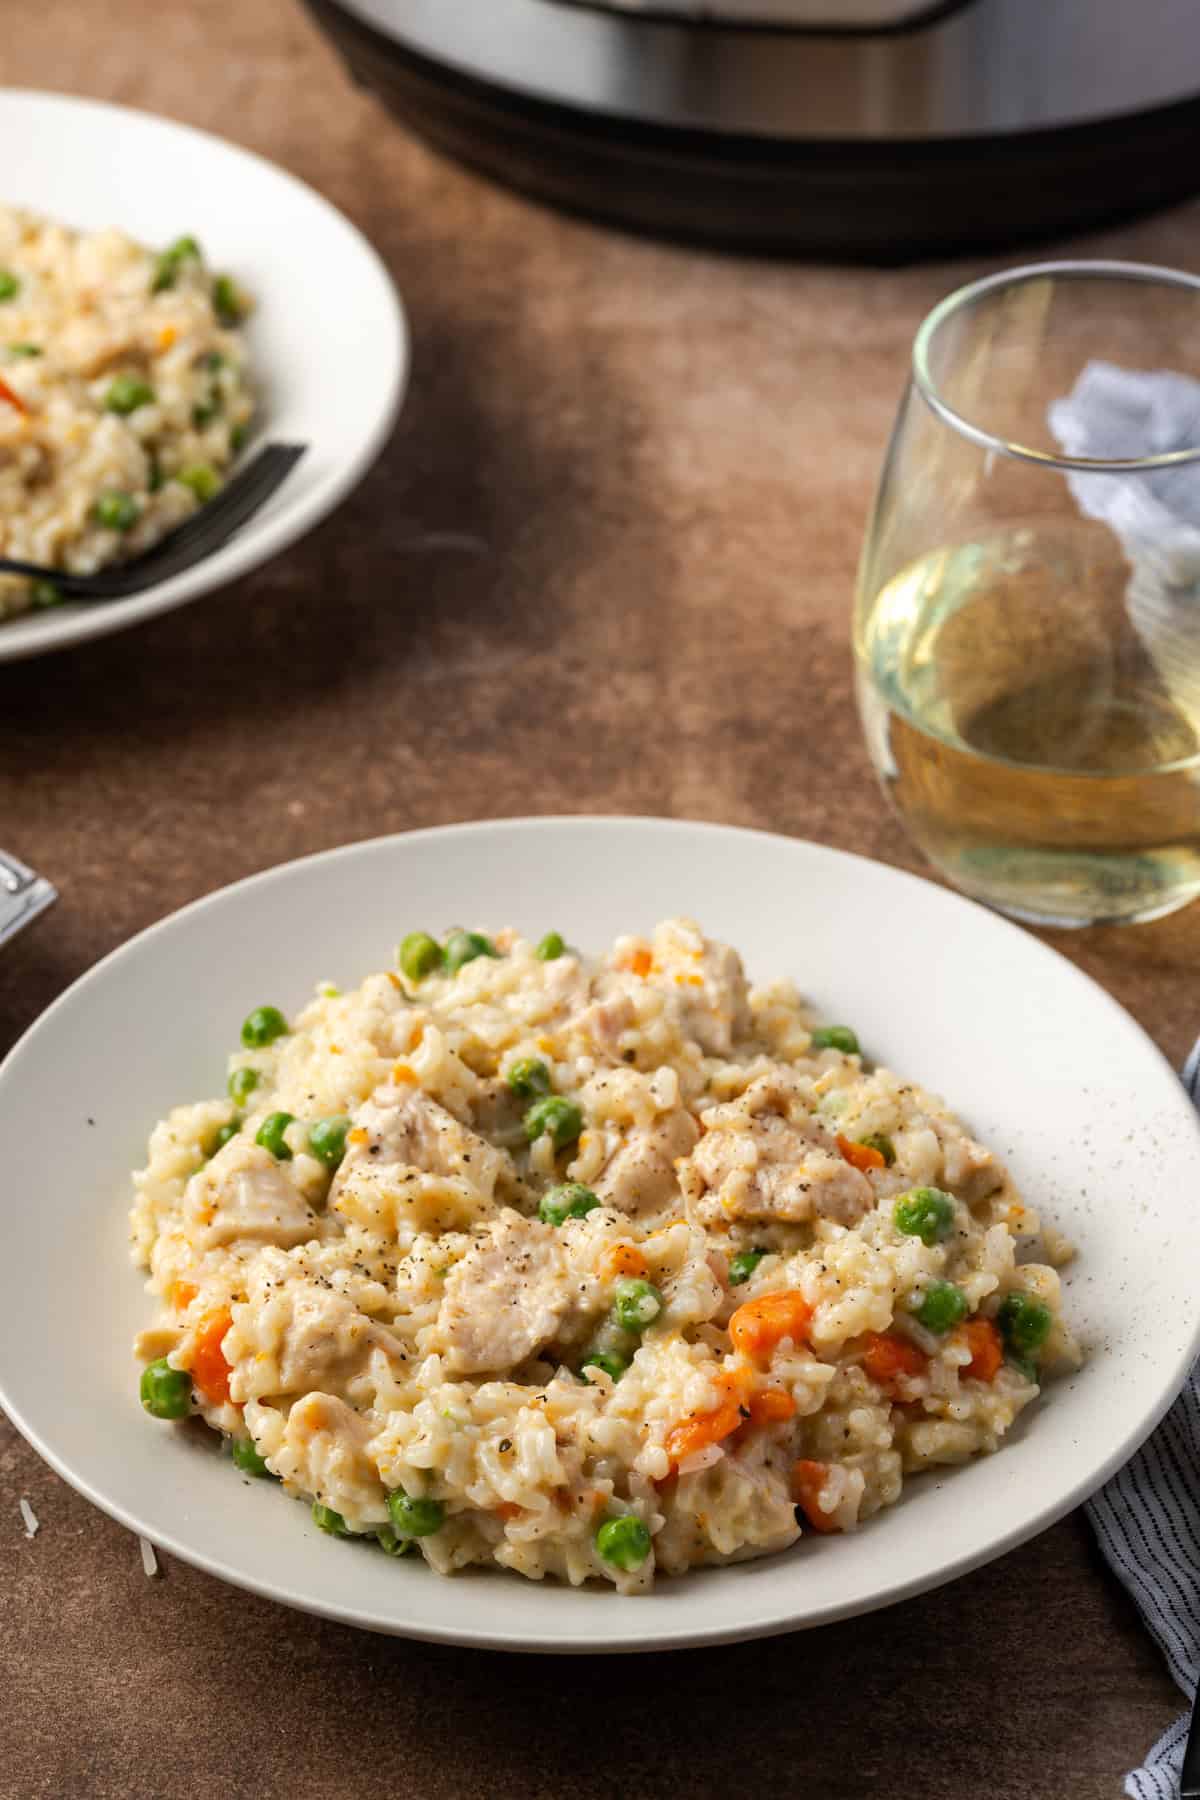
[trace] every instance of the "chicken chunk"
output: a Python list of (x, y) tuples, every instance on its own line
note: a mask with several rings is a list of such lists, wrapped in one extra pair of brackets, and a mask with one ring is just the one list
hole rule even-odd
[(759, 1223), (808, 1221), (814, 1217), (829, 1218), (847, 1226), (856, 1222), (875, 1202), (869, 1179), (841, 1158), (832, 1133), (808, 1110), (800, 1079), (782, 1070), (756, 1079), (738, 1100), (711, 1109), (702, 1115), (703, 1134), (693, 1154), (679, 1169), (680, 1181), (692, 1218), (705, 1225), (737, 1220)]
[(682, 1107), (661, 1115), (651, 1125), (632, 1128), (592, 1185), (604, 1203), (632, 1216), (656, 1214), (679, 1204), (680, 1194), (676, 1162), (688, 1156), (695, 1146), (700, 1132), (692, 1116)]
[(568, 1256), (561, 1237), (554, 1228), (506, 1209), (447, 1276), (443, 1301), (428, 1346), (442, 1354), (449, 1369), (457, 1373), (504, 1372), (520, 1364), (553, 1339), (573, 1300)]
[(493, 1210), (498, 1182), (516, 1180), (510, 1157), (465, 1126), (436, 1101), (410, 1084), (386, 1083), (357, 1111), (354, 1129), (348, 1135), (346, 1154), (330, 1191), (331, 1209), (371, 1230), (392, 1233), (407, 1244), (422, 1230), (460, 1228)]
[(736, 1040), (747, 1035), (751, 1027), (747, 984), (739, 954), (730, 946), (705, 937), (693, 922), (680, 918), (659, 924), (653, 935), (653, 960), (647, 980), (671, 993), (677, 1007), (681, 1031), (711, 1055), (730, 1056)]
[(268, 1150), (238, 1137), (222, 1149), (190, 1183), (184, 1209), (186, 1230), (189, 1241), (199, 1253), (240, 1241), (290, 1248), (322, 1235), (323, 1222), (292, 1178), (291, 1165), (277, 1160)]

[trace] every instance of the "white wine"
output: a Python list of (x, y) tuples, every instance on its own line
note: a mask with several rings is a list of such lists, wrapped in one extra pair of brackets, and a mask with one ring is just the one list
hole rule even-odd
[(1169, 587), (1113, 555), (1113, 537), (1103, 526), (1055, 518), (1027, 522), (988, 539), (937, 549), (861, 600), (855, 640), (860, 704), (872, 759), (894, 806), (924, 852), (959, 888), (1014, 915), (1036, 923), (1075, 924), (1148, 918), (1173, 910), (1200, 892), (1200, 584)]

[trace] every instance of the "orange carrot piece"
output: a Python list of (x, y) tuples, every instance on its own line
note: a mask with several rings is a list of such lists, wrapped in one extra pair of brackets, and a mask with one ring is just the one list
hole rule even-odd
[(207, 1316), (198, 1332), (191, 1369), (194, 1384), (211, 1403), (219, 1404), (230, 1400), (229, 1382), (230, 1368), (221, 1348), (222, 1341), (232, 1322), (228, 1308)]
[(898, 1380), (902, 1378), (915, 1378), (921, 1376), (927, 1368), (928, 1359), (913, 1343), (895, 1334), (870, 1332), (866, 1336), (863, 1360), (864, 1367), (873, 1380), (890, 1392), (894, 1391)]
[(805, 1340), (813, 1315), (813, 1308), (799, 1291), (793, 1289), (764, 1295), (746, 1302), (733, 1313), (728, 1328), (734, 1348), (752, 1360), (768, 1360), (780, 1343), (788, 1337), (797, 1345)]
[(819, 1533), (834, 1533), (840, 1529), (831, 1516), (819, 1506), (819, 1496), (828, 1475), (828, 1465), (818, 1461), (801, 1459), (794, 1464), (791, 1475), (791, 1495), (794, 1502), (801, 1508), (813, 1530)]
[(28, 407), (21, 397), (7, 382), (0, 378), (0, 397), (11, 405), (22, 414), (28, 414)]
[(624, 1244), (615, 1244), (601, 1257), (599, 1267), (602, 1279), (613, 1279), (617, 1277), (643, 1278), (648, 1266), (644, 1254), (635, 1246)]
[(653, 958), (652, 952), (644, 948), (638, 948), (629, 953), (618, 966), (640, 977), (645, 977), (651, 970)]
[(782, 1388), (766, 1387), (753, 1394), (747, 1403), (750, 1414), (750, 1421), (755, 1427), (789, 1420), (795, 1415), (796, 1407), (792, 1396)]
[(993, 1381), (1003, 1362), (1003, 1351), (1000, 1335), (996, 1327), (990, 1320), (977, 1318), (967, 1321), (962, 1328), (962, 1335), (971, 1353), (971, 1362), (960, 1372), (965, 1376), (988, 1382)]
[(723, 1440), (744, 1423), (744, 1404), (746, 1378), (736, 1371), (721, 1371), (715, 1379), (723, 1395), (721, 1403), (711, 1411), (691, 1415), (680, 1422), (667, 1435), (664, 1446), (673, 1464), (678, 1464), (697, 1452)]
[(886, 1159), (881, 1151), (868, 1144), (853, 1142), (837, 1132), (836, 1137), (837, 1149), (844, 1160), (859, 1171), (865, 1173), (873, 1169), (881, 1169), (886, 1167)]
[(194, 1284), (183, 1279), (179, 1279), (174, 1282), (172, 1292), (172, 1303), (177, 1310), (185, 1310), (196, 1296), (199, 1290)]

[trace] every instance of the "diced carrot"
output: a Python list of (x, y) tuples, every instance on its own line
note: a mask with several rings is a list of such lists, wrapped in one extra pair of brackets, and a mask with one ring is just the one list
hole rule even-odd
[(7, 382), (0, 378), (0, 398), (7, 402), (19, 412), (25, 415), (28, 411), (28, 407), (21, 397)]
[(988, 1382), (993, 1381), (1003, 1362), (1003, 1351), (1000, 1335), (996, 1327), (990, 1320), (978, 1318), (967, 1321), (962, 1328), (962, 1336), (971, 1352), (971, 1362), (961, 1370), (962, 1375)]
[(392, 1068), (392, 1080), (394, 1084), (403, 1085), (418, 1085), (418, 1078), (410, 1066), (399, 1060)]
[(211, 1403), (217, 1404), (230, 1400), (229, 1384), (230, 1366), (221, 1349), (222, 1341), (232, 1322), (228, 1308), (207, 1316), (202, 1323), (197, 1336), (191, 1369), (194, 1384)]
[(185, 1279), (179, 1279), (174, 1282), (172, 1290), (172, 1303), (177, 1310), (185, 1310), (196, 1296), (199, 1290), (195, 1285)]
[(753, 1394), (747, 1402), (752, 1425), (759, 1426), (790, 1420), (795, 1414), (796, 1406), (792, 1396), (782, 1388), (766, 1387)]
[(895, 1334), (870, 1332), (866, 1336), (863, 1360), (864, 1367), (873, 1380), (891, 1393), (900, 1378), (916, 1378), (925, 1373), (928, 1358), (910, 1341)]
[(673, 1464), (679, 1464), (699, 1451), (721, 1441), (745, 1422), (744, 1412), (747, 1378), (738, 1371), (720, 1371), (715, 1380), (723, 1396), (719, 1405), (710, 1411), (691, 1415), (680, 1422), (667, 1435), (664, 1446)]
[(874, 1169), (886, 1168), (886, 1159), (882, 1152), (870, 1145), (849, 1140), (840, 1133), (835, 1135), (837, 1148), (843, 1159), (856, 1169), (864, 1173)]
[(639, 948), (630, 952), (617, 966), (644, 978), (650, 971), (653, 961), (652, 952), (644, 948)]
[(812, 1529), (819, 1533), (833, 1533), (840, 1529), (831, 1516), (819, 1506), (819, 1497), (828, 1476), (828, 1465), (818, 1461), (801, 1459), (794, 1464), (791, 1476), (791, 1494), (794, 1501), (803, 1511)]
[(768, 1360), (780, 1343), (789, 1338), (797, 1345), (805, 1340), (813, 1315), (813, 1308), (799, 1291), (792, 1289), (760, 1296), (743, 1304), (732, 1315), (728, 1328), (734, 1348), (753, 1360)]
[(165, 324), (159, 331), (157, 335), (157, 347), (164, 351), (170, 349), (176, 341), (178, 336), (177, 328), (170, 324)]
[(645, 1276), (647, 1268), (646, 1258), (636, 1246), (625, 1244), (615, 1244), (601, 1257), (599, 1267), (602, 1279), (614, 1279), (618, 1277), (629, 1277), (640, 1278)]

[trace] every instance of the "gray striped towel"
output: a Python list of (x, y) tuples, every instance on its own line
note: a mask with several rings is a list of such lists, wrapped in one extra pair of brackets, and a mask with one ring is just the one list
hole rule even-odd
[[(1163, 1651), (1172, 1677), (1190, 1701), (1195, 1694), (1200, 1666), (1200, 1522), (1194, 1507), (1195, 1470), (1200, 1466), (1200, 1363), (1196, 1364), (1168, 1415), (1138, 1452), (1087, 1504), (1087, 1511), (1106, 1560), (1133, 1597), (1150, 1632)], [(1144, 1765), (1128, 1773), (1124, 1791), (1135, 1800), (1177, 1800), (1189, 1720), (1184, 1712), (1151, 1748)], [(1183, 1080), (1195, 1104), (1200, 1108), (1200, 1040), (1184, 1065)]]

